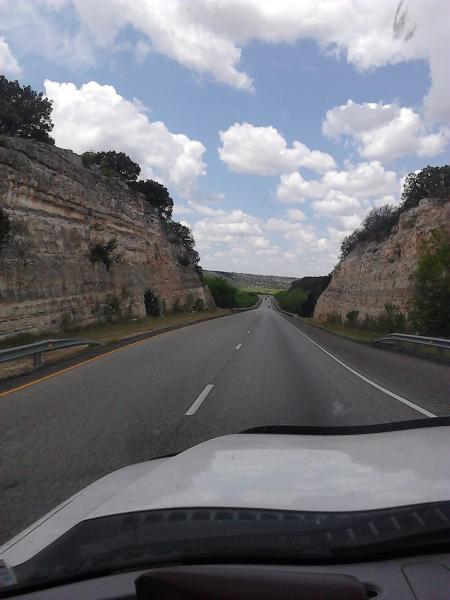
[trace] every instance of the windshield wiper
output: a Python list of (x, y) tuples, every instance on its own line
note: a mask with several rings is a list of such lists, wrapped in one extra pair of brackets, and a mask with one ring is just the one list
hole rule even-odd
[(450, 416), (445, 417), (425, 418), (375, 424), (349, 426), (345, 425), (341, 426), (307, 426), (285, 425), (268, 425), (251, 428), (240, 432), (242, 434), (271, 434), (294, 435), (356, 435), (397, 431), (412, 429), (447, 426), (450, 426)]

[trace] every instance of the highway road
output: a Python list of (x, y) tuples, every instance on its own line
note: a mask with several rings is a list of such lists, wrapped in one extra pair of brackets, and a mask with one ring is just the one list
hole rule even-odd
[(266, 299), (258, 309), (201, 323), (154, 337), (100, 357), (45, 379), (35, 373), (36, 381), (27, 387), (0, 392), (0, 544), (75, 492), (108, 472), (128, 464), (179, 451), (212, 437), (264, 425), (348, 425), (369, 424), (450, 414), (449, 407), (450, 367), (352, 342), (279, 314)]

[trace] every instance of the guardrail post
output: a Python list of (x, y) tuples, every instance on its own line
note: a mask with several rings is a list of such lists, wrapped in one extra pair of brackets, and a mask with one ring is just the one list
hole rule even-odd
[(42, 362), (42, 353), (40, 352), (33, 354), (33, 366), (38, 367), (36, 366), (41, 366)]

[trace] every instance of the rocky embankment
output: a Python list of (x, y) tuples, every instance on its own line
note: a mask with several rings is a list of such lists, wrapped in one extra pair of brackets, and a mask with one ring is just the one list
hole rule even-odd
[(445, 226), (450, 232), (450, 202), (424, 199), (414, 208), (402, 214), (398, 223), (385, 241), (360, 244), (335, 268), (329, 285), (319, 298), (314, 313), (314, 318), (324, 321), (330, 313), (339, 313), (344, 320), (348, 312), (355, 310), (359, 311), (359, 317), (367, 315), (376, 316), (384, 312), (386, 303), (394, 305), (402, 312), (406, 312), (414, 291), (414, 275), (423, 240), (429, 236), (432, 229)]
[[(9, 240), (0, 252), (0, 337), (11, 337), (18, 334), (60, 330), (64, 326), (82, 326), (105, 319), (112, 313), (130, 317), (145, 316), (144, 294), (149, 288), (168, 312), (176, 306), (193, 306), (198, 298), (207, 305), (212, 302), (208, 291), (204, 289), (192, 264), (185, 265), (180, 259), (182, 247), (169, 241), (162, 222), (158, 215), (139, 193), (133, 192), (117, 179), (111, 181), (84, 167), (80, 157), (72, 152), (45, 144), (14, 138), (0, 137), (0, 206), (11, 222)], [(108, 269), (102, 261), (92, 262), (92, 250), (97, 244), (104, 245), (115, 238), (117, 245), (114, 255), (116, 259)]]

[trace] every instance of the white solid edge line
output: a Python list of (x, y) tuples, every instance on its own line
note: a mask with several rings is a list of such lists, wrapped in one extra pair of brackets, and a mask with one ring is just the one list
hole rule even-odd
[(436, 417), (438, 416), (400, 396), (369, 379), (350, 367), (325, 349), (320, 345), (298, 329), (291, 323), (285, 319), (283, 319), (284, 321), (321, 350), (331, 358), (362, 380), (391, 397), (428, 417)]
[(185, 414), (187, 415), (185, 416), (191, 416), (197, 412), (197, 411), (204, 401), (213, 388), (215, 386), (212, 384), (208, 384), (200, 394)]
[(236, 346), (235, 350), (239, 350), (242, 346), (242, 343), (240, 343)]

